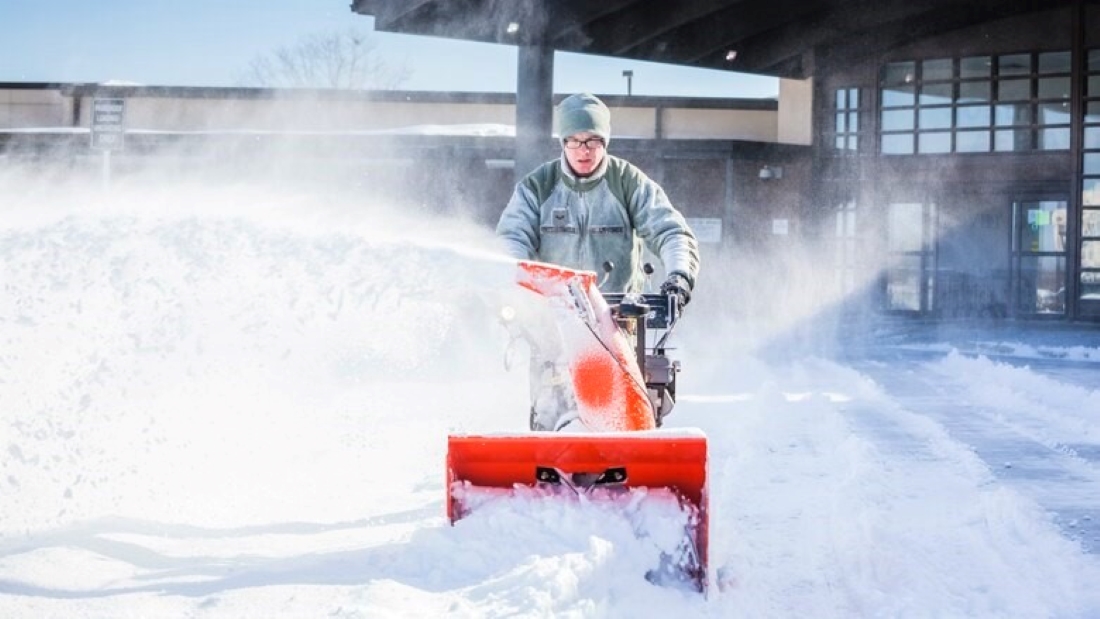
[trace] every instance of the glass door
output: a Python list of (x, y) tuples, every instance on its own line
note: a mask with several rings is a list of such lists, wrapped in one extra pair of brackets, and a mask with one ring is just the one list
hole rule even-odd
[(935, 205), (916, 202), (890, 203), (888, 210), (887, 233), (889, 261), (886, 276), (886, 309), (894, 311), (925, 312), (931, 310), (936, 262), (934, 233), (936, 217)]
[(1100, 315), (1100, 208), (1085, 208), (1082, 214), (1082, 223), (1080, 259), (1080, 274), (1078, 298), (1080, 307), (1091, 315)]
[(857, 286), (856, 282), (858, 265), (858, 253), (859, 249), (856, 226), (856, 201), (848, 199), (836, 205), (834, 239), (834, 284), (836, 293), (843, 297), (848, 297), (854, 293)]
[(1063, 316), (1066, 311), (1066, 234), (1068, 210), (1066, 200), (1030, 200), (1013, 202), (1013, 236), (1011, 249), (1013, 272), (1012, 283), (1015, 314), (1020, 315), (1052, 315)]

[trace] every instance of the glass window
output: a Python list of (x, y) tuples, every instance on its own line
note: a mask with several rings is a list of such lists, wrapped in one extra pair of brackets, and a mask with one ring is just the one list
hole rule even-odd
[(1094, 152), (1088, 152), (1084, 154), (1083, 162), (1084, 160), (1083, 170), (1085, 175), (1100, 175), (1100, 153)]
[(885, 154), (913, 154), (914, 150), (914, 138), (913, 134), (884, 134), (881, 139), (882, 145), (882, 152)]
[(987, 81), (981, 81), (979, 82), (963, 82), (959, 84), (959, 103), (985, 103), (991, 101), (991, 83)]
[(957, 108), (956, 123), (958, 127), (986, 127), (990, 126), (990, 109), (988, 105), (980, 106), (961, 106)]
[(849, 88), (847, 89), (838, 89), (836, 92), (836, 106), (838, 110), (854, 109), (858, 107), (858, 89), (854, 88)]
[(1100, 272), (1095, 272), (1087, 271), (1081, 273), (1080, 282), (1081, 280), (1080, 295), (1081, 300), (1100, 301)]
[(1030, 125), (1032, 121), (1031, 110), (1030, 104), (998, 104), (995, 109), (995, 120), (997, 126)]
[(998, 99), (1001, 101), (1017, 101), (1030, 99), (1030, 91), (1031, 79), (1011, 79), (1009, 80), (1000, 80), (998, 88)]
[[(975, 57), (967, 57), (960, 59), (960, 77), (964, 79), (969, 78), (988, 78), (991, 74), (991, 56), (977, 56)], [(1097, 64), (1100, 65), (1100, 60)]]
[(1085, 179), (1083, 182), (1082, 202), (1084, 206), (1100, 206), (1100, 179)]
[(1100, 269), (1100, 241), (1090, 240), (1082, 242), (1082, 250), (1081, 265), (1083, 268), (1096, 269)]
[(990, 148), (990, 131), (959, 131), (956, 135), (956, 150), (959, 152), (989, 152)]
[(884, 89), (882, 93), (882, 103), (883, 107), (898, 107), (911, 106), (915, 105), (915, 90), (913, 86), (897, 86)]
[(1013, 130), (1001, 130), (995, 131), (994, 142), (994, 147), (997, 152), (1011, 152), (1031, 150), (1031, 131), (1027, 129), (1015, 129)]
[(951, 128), (952, 116), (952, 109), (948, 107), (940, 107), (936, 108), (923, 108), (918, 111), (918, 124), (921, 129), (947, 129)]
[(1087, 123), (1100, 123), (1100, 101), (1089, 101), (1086, 105), (1086, 114), (1084, 120)]
[(953, 93), (953, 84), (949, 83), (938, 83), (936, 84), (926, 84), (921, 87), (919, 100), (919, 104), (924, 105), (946, 105), (952, 103)]
[(998, 67), (998, 74), (1002, 76), (1011, 75), (1026, 75), (1031, 73), (1031, 54), (1013, 54), (999, 56), (997, 61)]
[(1090, 75), (1087, 79), (1086, 92), (1087, 96), (1094, 97), (1100, 97), (1100, 75)]
[(884, 69), (883, 82), (884, 86), (893, 86), (909, 84), (915, 82), (916, 63), (912, 61), (900, 62), (888, 63)]
[(1069, 128), (1048, 128), (1046, 129), (1039, 129), (1037, 137), (1037, 148), (1040, 150), (1069, 150), (1070, 132)]
[(953, 60), (949, 58), (941, 59), (925, 60), (922, 64), (922, 80), (926, 81), (941, 80), (950, 80), (953, 76)]
[(1069, 124), (1071, 120), (1069, 103), (1045, 103), (1038, 105), (1038, 124), (1042, 125)]
[(835, 94), (836, 110), (834, 117), (835, 146), (837, 150), (856, 150), (858, 139), (854, 132), (859, 131), (859, 88), (845, 88), (836, 90)]
[(922, 133), (918, 135), (918, 152), (926, 154), (937, 153), (946, 153), (951, 152), (951, 132), (936, 131), (938, 132), (932, 132)]
[(1100, 237), (1100, 209), (1083, 209), (1083, 216), (1082, 237)]
[(1071, 54), (1067, 51), (1059, 52), (1046, 52), (1038, 54), (1038, 66), (1040, 74), (1061, 73), (1071, 73)]
[(914, 129), (914, 110), (910, 109), (892, 110), (883, 111), (882, 116), (882, 131), (897, 131), (910, 130)]
[(1089, 50), (1087, 57), (1087, 70), (1090, 72), (1100, 72), (1100, 49)]
[(1091, 149), (1100, 149), (1100, 127), (1086, 127), (1084, 131), (1084, 148)]
[(1056, 78), (1043, 78), (1038, 80), (1038, 97), (1042, 99), (1070, 99), (1070, 77), (1058, 77)]

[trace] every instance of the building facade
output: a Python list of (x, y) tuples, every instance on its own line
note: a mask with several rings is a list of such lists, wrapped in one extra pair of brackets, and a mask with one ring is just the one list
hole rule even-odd
[(875, 305), (887, 312), (947, 318), (1100, 320), (1100, 35), (1100, 10), (1081, 3), (974, 25), (897, 47), (884, 56), (859, 63), (819, 67), (815, 96), (815, 182), (820, 203), (806, 204), (821, 236), (831, 238), (840, 285), (853, 289), (865, 285), (873, 291)]

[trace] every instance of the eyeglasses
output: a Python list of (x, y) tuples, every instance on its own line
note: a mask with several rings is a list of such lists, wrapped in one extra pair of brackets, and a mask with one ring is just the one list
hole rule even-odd
[(582, 145), (589, 150), (596, 150), (605, 146), (605, 142), (603, 138), (595, 137), (589, 138), (585, 140), (581, 140), (570, 137), (567, 137), (562, 140), (564, 147), (570, 149), (579, 149)]

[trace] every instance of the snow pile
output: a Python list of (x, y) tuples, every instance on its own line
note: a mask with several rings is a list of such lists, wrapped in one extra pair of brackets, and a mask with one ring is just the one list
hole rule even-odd
[[(970, 358), (953, 352), (931, 367), (947, 381), (957, 380), (964, 375), (967, 393), (973, 403), (986, 409), (996, 411), (998, 416), (1010, 420), (1020, 432), (1048, 445), (1082, 443), (1100, 444), (1100, 389), (1068, 385), (1023, 367), (1018, 367), (996, 362), (984, 357)], [(1094, 356), (1097, 349), (1087, 349)]]
[(991, 358), (1071, 361), (1081, 363), (1100, 363), (1100, 350), (1094, 346), (1080, 345), (1061, 345), (1039, 342), (1030, 343), (1017, 340), (1008, 341), (977, 339), (966, 343), (905, 344), (899, 348), (917, 351), (924, 351), (944, 354), (955, 353)]
[[(364, 448), (385, 454), (390, 436), (416, 427), (415, 417), (396, 430), (391, 417), (422, 413), (422, 407), (451, 405), (442, 392), (415, 393), (419, 387), (401, 385), (410, 371), (443, 376), (449, 383), (476, 379), (476, 374), (446, 355), (461, 321), (463, 329), (487, 326), (476, 315), (462, 316), (459, 290), (475, 283), (445, 249), (386, 243), (368, 248), (350, 237), (298, 235), (233, 219), (86, 218), (77, 215), (29, 232), (10, 232), (0, 245), (7, 294), (0, 303), (4, 323), (3, 380), (0, 391), (11, 436), (2, 472), (8, 484), (21, 489), (0, 519), (8, 528), (43, 527), (122, 511), (201, 523), (250, 522), (271, 518), (273, 502), (289, 518), (317, 517), (310, 507), (334, 490), (312, 480), (310, 469), (325, 461), (330, 471), (356, 470)], [(189, 495), (207, 497), (198, 504), (186, 500)]]

